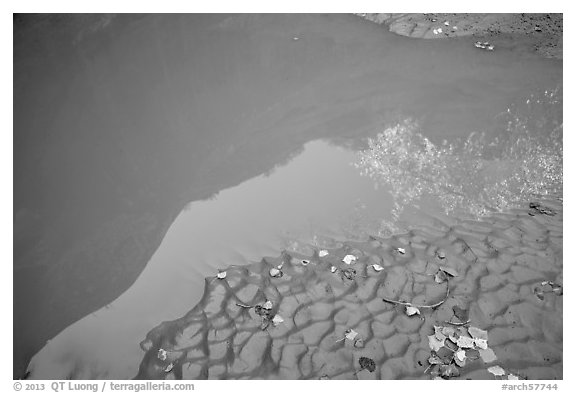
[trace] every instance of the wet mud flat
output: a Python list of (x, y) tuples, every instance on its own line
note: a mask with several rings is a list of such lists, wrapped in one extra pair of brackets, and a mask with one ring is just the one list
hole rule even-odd
[(451, 379), (562, 379), (563, 354), (562, 307), (562, 199), (549, 197), (521, 208), (492, 214), (479, 220), (433, 218), (429, 222), (386, 238), (371, 237), (367, 242), (346, 242), (337, 249), (317, 250), (312, 257), (289, 252), (246, 266), (230, 266), (214, 277), (207, 278), (203, 299), (181, 319), (162, 323), (148, 334), (141, 346), (145, 353), (137, 378), (148, 379)]

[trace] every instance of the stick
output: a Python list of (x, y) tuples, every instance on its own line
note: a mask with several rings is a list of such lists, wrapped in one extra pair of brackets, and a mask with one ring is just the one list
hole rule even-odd
[(252, 308), (256, 306), (251, 306), (239, 303), (236, 303), (237, 306), (244, 308), (249, 308), (247, 309)]
[(449, 279), (445, 282), (447, 283), (446, 288), (446, 294), (444, 298), (440, 301), (434, 304), (430, 305), (419, 305), (408, 302), (403, 302), (385, 298), (383, 298), (383, 301), (388, 302), (393, 304), (397, 304), (407, 306), (418, 308), (432, 308), (432, 309), (437, 307), (444, 303), (447, 299), (449, 295)]
[(459, 322), (443, 321), (446, 323), (456, 326), (463, 326), (468, 324), (472, 321), (470, 319), (465, 322)]

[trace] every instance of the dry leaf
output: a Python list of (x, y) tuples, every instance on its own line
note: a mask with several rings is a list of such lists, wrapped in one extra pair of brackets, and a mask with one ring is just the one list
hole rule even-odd
[(469, 311), (468, 309), (460, 308), (460, 307), (456, 305), (454, 306), (453, 307), (453, 314), (462, 322), (467, 322), (469, 318)]
[(405, 252), (406, 252), (404, 248), (399, 248), (401, 247), (397, 248), (397, 251), (401, 254), (405, 254)]
[(452, 268), (443, 266), (440, 266), (439, 269), (440, 270), (449, 275), (453, 277), (458, 277), (458, 274), (456, 270)]
[(163, 370), (167, 373), (170, 372), (173, 368), (174, 367), (173, 363), (171, 363)]
[(475, 337), (474, 342), (477, 348), (484, 349), (484, 350), (488, 348), (487, 342), (488, 341), (483, 339), (477, 338), (476, 339)]
[(474, 341), (472, 338), (464, 336), (459, 336), (456, 342), (456, 344), (461, 348), (474, 348)]
[(444, 347), (444, 340), (441, 340), (437, 339), (435, 335), (430, 335), (429, 337), (428, 335), (429, 345), (430, 349), (436, 352), (438, 352), (440, 348)]
[(460, 349), (455, 353), (454, 358), (455, 363), (460, 367), (464, 367), (466, 363), (466, 354), (464, 350)]
[(447, 274), (440, 270), (438, 270), (434, 277), (436, 283), (440, 284), (448, 280)]
[(330, 269), (332, 273), (334, 273), (338, 270), (335, 266), (331, 266), (331, 269)]
[(436, 364), (441, 365), (439, 364), (444, 364), (444, 361), (438, 357), (438, 356), (434, 350), (428, 359), (429, 364), (432, 365)]
[(370, 372), (374, 372), (376, 368), (376, 364), (375, 364), (374, 360), (371, 359), (366, 357), (360, 357), (359, 360), (359, 364), (361, 368), (361, 370), (364, 369), (368, 370)]
[(406, 315), (411, 316), (415, 315), (416, 314), (420, 315), (420, 310), (416, 307), (410, 306), (406, 306), (406, 310), (405, 311)]
[(273, 325), (276, 326), (277, 326), (285, 320), (279, 315), (277, 313), (272, 320)]
[(320, 250), (318, 254), (320, 258), (321, 257), (324, 257), (330, 254), (328, 252), (327, 250)]
[(480, 356), (485, 363), (489, 363), (493, 362), (497, 360), (497, 358), (494, 352), (491, 348), (487, 348), (487, 349), (478, 349)]
[(357, 260), (356, 256), (352, 255), (346, 255), (343, 259), (342, 261), (348, 265), (356, 261)]
[(434, 334), (437, 339), (441, 341), (443, 341), (448, 337), (444, 334), (443, 333), (443, 329), (445, 329), (441, 326), (434, 326), (435, 333)]
[(272, 309), (273, 305), (273, 303), (269, 300), (265, 302), (262, 306), (262, 308), (269, 310)]
[(519, 380), (519, 377), (515, 375), (511, 374), (509, 374), (507, 378), (509, 380)]
[(157, 355), (158, 359), (165, 361), (167, 357), (167, 351), (161, 348), (160, 348)]
[(280, 269), (275, 268), (271, 268), (269, 273), (271, 277), (282, 277), (283, 273)]
[(489, 340), (488, 339), (488, 332), (484, 330), (480, 329), (476, 327), (469, 327), (468, 330), (469, 334), (475, 339)]
[(445, 378), (455, 377), (460, 375), (460, 372), (457, 367), (453, 364), (450, 364), (446, 365), (441, 365), (440, 368), (440, 375)]
[(353, 329), (349, 329), (345, 331), (345, 338), (352, 341), (357, 337), (359, 333), (353, 330)]
[(378, 264), (374, 264), (372, 265), (373, 269), (377, 272), (379, 272), (383, 270), (385, 269), (380, 265)]
[(220, 272), (217, 274), (217, 278), (219, 279), (223, 279), (225, 278), (227, 274), (226, 271), (222, 271), (224, 272)]
[(455, 358), (459, 360), (460, 361), (464, 361), (466, 358), (466, 352), (464, 350), (460, 349), (455, 353)]
[(502, 376), (506, 374), (505, 370), (501, 367), (499, 366), (491, 366), (486, 370), (496, 376)]

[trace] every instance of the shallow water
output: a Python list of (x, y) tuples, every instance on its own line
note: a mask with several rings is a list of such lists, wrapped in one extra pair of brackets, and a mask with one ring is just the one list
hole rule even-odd
[[(71, 273), (54, 257), (41, 263), (55, 265), (47, 279), (49, 291), (33, 290), (52, 302), (39, 302), (35, 313), (25, 301), (18, 307), (31, 325), (29, 314), (68, 321), (63, 327), (116, 298), (112, 303), (68, 327), (34, 358), (31, 377), (128, 378), (135, 375), (142, 353), (137, 343), (160, 321), (177, 318), (201, 297), (205, 275), (214, 275), (221, 266), (253, 262), (266, 255), (276, 255), (284, 248), (302, 250), (340, 238), (355, 238), (382, 231), (382, 220), (391, 220), (394, 206), (389, 187), (374, 189), (374, 178), (364, 177), (352, 164), (358, 162), (357, 150), (368, 147), (366, 139), (409, 117), (419, 124), (418, 132), (439, 146), (445, 138), (452, 144), (476, 131), (498, 136), (502, 129), (499, 116), (534, 93), (555, 89), (562, 81), (561, 62), (531, 58), (528, 53), (511, 50), (489, 53), (476, 50), (467, 39), (423, 41), (394, 36), (380, 27), (352, 16), (332, 15), (149, 17), (130, 23), (128, 28), (112, 24), (108, 33), (78, 46), (82, 60), (69, 70), (72, 77), (55, 119), (48, 124), (55, 134), (49, 141), (65, 140), (71, 131), (80, 130), (73, 143), (53, 144), (43, 158), (43, 178), (51, 186), (43, 201), (58, 229), (43, 239), (43, 248), (82, 244), (84, 237), (120, 217), (133, 224), (133, 211), (155, 211), (154, 223), (169, 223), (185, 202), (189, 205), (178, 215), (145, 268), (127, 265), (139, 262), (129, 250), (119, 283), (110, 283), (105, 262), (96, 275), (81, 267)], [(25, 196), (29, 186), (22, 180), (15, 184), (15, 211), (33, 209), (34, 203)], [(69, 289), (49, 281), (67, 274), (79, 289), (73, 309), (68, 307)], [(114, 238), (81, 249), (78, 260), (89, 260), (94, 247), (111, 248)], [(58, 172), (59, 167), (70, 168), (80, 156), (88, 173)], [(62, 208), (58, 189), (68, 189), (66, 210)], [(558, 112), (546, 115), (561, 123)], [(23, 139), (15, 140), (15, 147), (29, 143)], [(15, 162), (16, 170), (30, 164)], [(83, 289), (86, 282), (92, 283), (90, 292)], [(117, 195), (107, 192), (118, 184)], [(25, 219), (20, 233), (28, 233)], [(427, 202), (428, 211), (438, 202)], [(115, 257), (106, 262), (114, 266)]]

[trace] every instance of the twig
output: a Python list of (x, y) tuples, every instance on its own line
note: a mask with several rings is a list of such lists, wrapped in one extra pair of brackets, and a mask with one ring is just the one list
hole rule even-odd
[(468, 324), (472, 321), (469, 319), (465, 322), (459, 322), (443, 321), (446, 323), (456, 326), (463, 326)]
[(256, 306), (251, 306), (239, 303), (236, 303), (237, 306), (244, 308), (249, 308), (247, 309), (252, 308)]
[(447, 299), (449, 295), (449, 279), (445, 282), (447, 283), (446, 288), (446, 294), (444, 298), (440, 301), (434, 304), (430, 305), (421, 305), (415, 304), (408, 302), (403, 302), (385, 298), (383, 298), (383, 301), (388, 302), (393, 304), (397, 304), (407, 306), (418, 308), (432, 308), (432, 309), (437, 307), (444, 303)]

